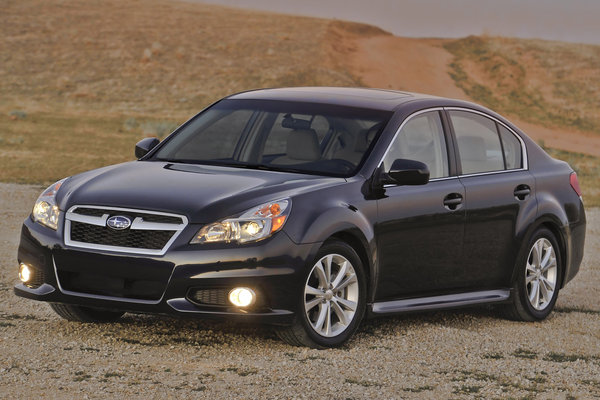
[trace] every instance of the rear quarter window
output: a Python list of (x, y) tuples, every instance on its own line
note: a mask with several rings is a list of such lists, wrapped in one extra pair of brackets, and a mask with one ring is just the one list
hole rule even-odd
[(522, 148), (521, 143), (517, 137), (505, 127), (499, 124), (499, 130), (500, 136), (502, 143), (505, 161), (506, 165), (506, 169), (518, 169), (522, 168)]

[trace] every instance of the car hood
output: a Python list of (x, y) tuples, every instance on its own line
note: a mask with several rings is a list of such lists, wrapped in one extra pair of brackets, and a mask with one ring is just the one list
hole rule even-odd
[(283, 172), (215, 166), (182, 164), (152, 161), (134, 161), (86, 172), (72, 177), (65, 182), (58, 193), (57, 199), (60, 209), (66, 210), (75, 205), (91, 205), (130, 208), (175, 213), (185, 215), (193, 223), (209, 223), (225, 217), (233, 216), (261, 203), (318, 189), (325, 187), (344, 183), (346, 179)]

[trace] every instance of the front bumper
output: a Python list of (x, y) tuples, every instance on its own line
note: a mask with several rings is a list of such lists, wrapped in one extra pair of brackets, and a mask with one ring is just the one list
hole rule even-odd
[[(282, 231), (265, 240), (253, 244), (189, 245), (189, 240), (199, 227), (190, 225), (163, 256), (150, 256), (86, 249), (70, 248), (64, 244), (60, 231), (53, 231), (27, 219), (23, 225), (17, 260), (32, 267), (35, 273), (43, 276), (43, 285), (32, 288), (20, 283), (14, 287), (15, 294), (29, 299), (138, 313), (144, 313), (224, 319), (245, 322), (284, 325), (291, 323), (302, 293), (305, 273), (321, 244), (296, 244)], [(252, 308), (242, 309), (227, 304), (217, 305), (201, 304), (191, 298), (189, 294), (196, 290), (228, 290), (238, 286), (251, 287), (257, 294), (257, 302)]]

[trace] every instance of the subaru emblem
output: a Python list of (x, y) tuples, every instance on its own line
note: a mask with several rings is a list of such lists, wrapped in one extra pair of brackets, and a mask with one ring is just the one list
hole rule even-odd
[(131, 225), (131, 220), (128, 218), (124, 216), (112, 216), (107, 220), (106, 225), (111, 228), (117, 230), (124, 230), (130, 227)]

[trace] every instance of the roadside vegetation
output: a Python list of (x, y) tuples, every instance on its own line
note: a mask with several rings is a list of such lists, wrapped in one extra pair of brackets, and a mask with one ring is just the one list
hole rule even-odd
[[(4, 37), (0, 63), (0, 181), (46, 185), (60, 178), (102, 166), (133, 160), (133, 145), (143, 137), (156, 136), (162, 139), (180, 124), (215, 100), (233, 92), (264, 87), (311, 85), (360, 86), (360, 81), (342, 60), (349, 50), (342, 39), (344, 35), (368, 37), (387, 33), (371, 26), (347, 22), (273, 14), (167, 0), (145, 0), (143, 8), (132, 2), (109, 0), (98, 2), (24, 0), (8, 1), (4, 7), (0, 35)], [(573, 127), (580, 130), (600, 132), (600, 110), (597, 106), (600, 93), (600, 46), (578, 45), (541, 41), (483, 37), (469, 37), (464, 39), (446, 41), (445, 47), (455, 56), (450, 72), (457, 84), (473, 99), (497, 110), (541, 125)], [(587, 206), (600, 205), (600, 163), (596, 157), (550, 149), (552, 155), (567, 161), (578, 171)]]
[(23, 0), (6, 2), (0, 29), (3, 45), (0, 55), (0, 106), (6, 115), (14, 110), (94, 114), (118, 114), (136, 117), (154, 115), (158, 118), (183, 118), (231, 92), (266, 87), (300, 85), (352, 85), (356, 83), (346, 71), (330, 68), (330, 57), (323, 43), (331, 21), (326, 20), (247, 11), (210, 5), (166, 0), (146, 0), (142, 3), (104, 0), (98, 2)]
[[(254, 12), (167, 0), (146, 0), (142, 8), (136, 3), (111, 0), (96, 2), (24, 0), (8, 2), (4, 7), (0, 35), (3, 39), (0, 63), (0, 181), (8, 182), (48, 184), (62, 177), (105, 165), (132, 160), (134, 143), (146, 136), (164, 137), (180, 124), (214, 101), (228, 94), (253, 88), (308, 85), (357, 86), (350, 74), (337, 66), (332, 67), (324, 41), (330, 22), (326, 20)], [(361, 24), (339, 23), (345, 28), (361, 32)]]
[(600, 207), (600, 158), (585, 154), (569, 152), (563, 150), (548, 148), (544, 149), (553, 157), (568, 162), (577, 173), (580, 184), (583, 194), (584, 203), (586, 207)]
[(450, 66), (450, 75), (458, 86), (475, 101), (483, 104), (499, 112), (518, 117), (526, 121), (549, 127), (561, 127), (600, 134), (600, 111), (598, 107), (600, 96), (600, 46), (539, 40), (527, 40), (510, 38), (469, 36), (465, 38), (446, 42), (444, 47), (455, 56)]

